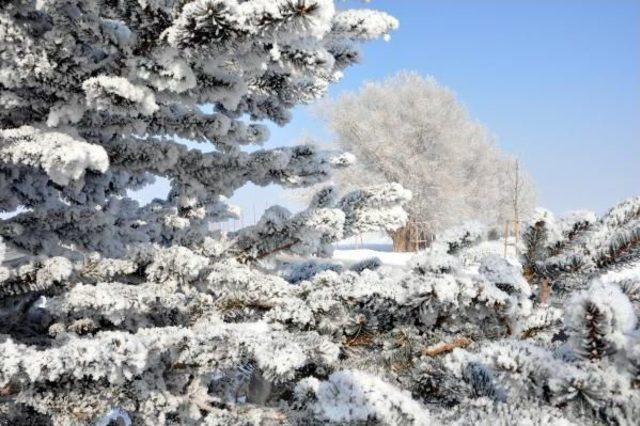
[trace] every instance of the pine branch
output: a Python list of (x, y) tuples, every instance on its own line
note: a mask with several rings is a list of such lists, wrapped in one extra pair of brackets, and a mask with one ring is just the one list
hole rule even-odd
[(604, 315), (600, 310), (597, 305), (588, 300), (585, 305), (585, 316), (584, 314), (586, 333), (585, 340), (583, 344), (583, 354), (589, 359), (593, 361), (599, 360), (601, 359), (610, 352), (610, 347), (606, 340), (603, 332), (601, 323), (605, 321), (606, 319)]
[(636, 228), (626, 232), (621, 232), (613, 238), (606, 249), (595, 255), (595, 260), (596, 264), (600, 269), (614, 264), (632, 261), (640, 258), (640, 226), (636, 227)]

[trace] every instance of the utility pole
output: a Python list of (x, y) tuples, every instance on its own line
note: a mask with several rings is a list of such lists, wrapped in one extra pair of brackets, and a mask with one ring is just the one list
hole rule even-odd
[[(520, 206), (519, 206), (521, 187), (522, 183), (520, 173), (519, 161), (517, 158), (515, 161), (513, 185), (513, 189), (511, 203), (513, 216), (511, 220), (507, 219), (505, 222), (504, 235), (504, 257), (507, 257), (508, 245), (513, 245), (508, 242), (512, 228), (514, 234), (514, 242), (513, 244), (516, 257), (518, 254), (518, 248), (520, 233)], [(510, 227), (513, 222), (513, 228)]]
[(514, 187), (513, 200), (514, 226), (515, 234), (515, 246), (516, 256), (518, 253), (518, 246), (520, 229), (519, 210), (520, 187), (521, 185), (519, 169), (519, 160), (516, 158), (515, 165)]

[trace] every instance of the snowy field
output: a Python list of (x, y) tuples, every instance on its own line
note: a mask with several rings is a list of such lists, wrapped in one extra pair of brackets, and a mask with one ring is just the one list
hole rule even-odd
[(405, 253), (398, 253), (388, 250), (378, 250), (370, 248), (340, 248), (335, 251), (332, 259), (341, 262), (347, 266), (366, 259), (377, 257), (384, 265), (398, 267), (405, 267), (409, 260), (417, 254), (413, 252)]
[[(368, 233), (359, 238), (351, 238), (337, 243), (331, 259), (348, 267), (358, 262), (375, 257), (379, 259), (383, 265), (398, 268), (405, 268), (411, 260), (424, 255), (424, 251), (414, 252), (394, 252), (391, 240), (383, 234), (375, 233)], [(465, 250), (464, 262), (466, 266), (472, 266), (476, 264), (480, 258), (490, 254), (497, 254), (504, 255), (504, 239), (492, 241), (486, 241)], [(510, 246), (506, 254), (510, 261), (517, 261), (513, 247), (514, 246)], [(513, 244), (512, 240), (509, 244)]]
[(380, 233), (367, 233), (357, 237), (353, 237), (336, 243), (332, 259), (348, 267), (353, 264), (371, 258), (378, 258), (384, 265), (394, 267), (404, 268), (409, 260), (415, 256), (416, 252), (398, 253), (393, 251), (393, 247), (391, 239), (387, 235)]

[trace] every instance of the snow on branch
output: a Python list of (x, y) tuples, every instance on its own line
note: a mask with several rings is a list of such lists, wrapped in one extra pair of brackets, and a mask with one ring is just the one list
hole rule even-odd
[(109, 160), (105, 151), (102, 147), (88, 143), (63, 133), (43, 130), (28, 126), (24, 126), (16, 129), (0, 130), (0, 161), (8, 165), (20, 165), (43, 169), (56, 184), (67, 185), (72, 180), (80, 179), (84, 174), (86, 170), (94, 170), (98, 172), (105, 172), (109, 165)]

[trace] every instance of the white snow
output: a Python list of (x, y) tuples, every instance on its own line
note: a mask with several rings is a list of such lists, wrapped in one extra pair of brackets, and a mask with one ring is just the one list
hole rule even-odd
[[(343, 263), (348, 266), (360, 261), (374, 257), (379, 258), (383, 265), (395, 267), (406, 267), (411, 259), (424, 253), (424, 251), (416, 252), (393, 252), (393, 247), (390, 239), (386, 235), (379, 233), (366, 233), (359, 237), (351, 237), (336, 244), (332, 259)], [(502, 239), (494, 241), (485, 241), (462, 250), (459, 255), (462, 262), (465, 267), (471, 267), (476, 266), (482, 258), (488, 255), (493, 254), (502, 256), (504, 252), (504, 241)], [(517, 262), (513, 247), (509, 247), (507, 259), (511, 262)], [(638, 271), (640, 275), (640, 268)]]
[(414, 257), (417, 253), (413, 252), (403, 253), (396, 252), (373, 250), (374, 249), (361, 248), (363, 249), (339, 249), (334, 251), (333, 260), (341, 261), (347, 265), (351, 265), (363, 260), (375, 257), (379, 258), (382, 263), (388, 266), (405, 267), (410, 259)]
[(410, 259), (419, 254), (415, 252), (393, 252), (393, 245), (389, 236), (383, 232), (366, 232), (354, 237), (345, 239), (334, 245), (335, 249), (331, 260), (340, 262), (347, 266), (350, 266), (358, 262), (375, 257), (379, 259), (383, 265), (395, 267), (406, 267)]
[(600, 277), (603, 282), (608, 283), (617, 282), (625, 280), (630, 279), (640, 280), (640, 261), (626, 268), (619, 270), (613, 270), (608, 272)]
[(296, 388), (296, 392), (299, 396), (309, 392), (315, 393), (317, 400), (313, 409), (319, 418), (338, 423), (346, 423), (376, 420), (383, 424), (400, 424), (426, 425), (431, 424), (429, 413), (424, 406), (412, 398), (410, 393), (385, 382), (376, 377), (361, 371), (351, 370), (333, 372), (326, 382), (321, 382), (314, 378), (308, 378), (300, 382)]

